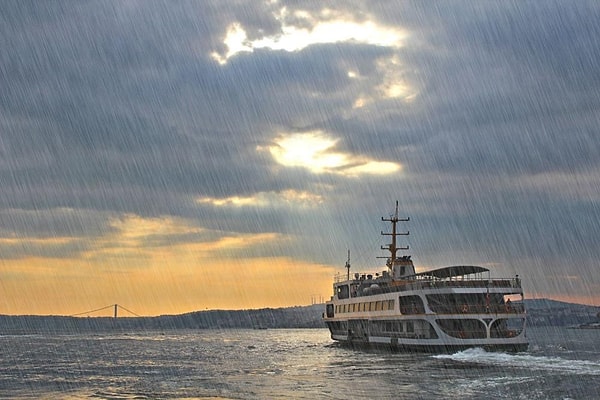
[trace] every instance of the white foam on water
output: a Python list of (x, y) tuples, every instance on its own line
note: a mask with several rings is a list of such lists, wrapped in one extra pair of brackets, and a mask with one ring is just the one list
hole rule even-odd
[(449, 359), (457, 362), (472, 363), (496, 366), (539, 370), (540, 371), (549, 371), (566, 374), (581, 375), (600, 375), (600, 362), (585, 360), (574, 360), (558, 357), (536, 356), (529, 354), (511, 354), (499, 352), (487, 352), (479, 347), (473, 349), (469, 349), (452, 354), (436, 355), (432, 357), (439, 359)]
[(456, 384), (460, 391), (465, 391), (469, 392), (487, 390), (494, 388), (502, 388), (511, 385), (528, 385), (537, 379), (534, 377), (495, 376), (497, 377), (483, 377), (479, 379), (467, 379), (457, 380)]

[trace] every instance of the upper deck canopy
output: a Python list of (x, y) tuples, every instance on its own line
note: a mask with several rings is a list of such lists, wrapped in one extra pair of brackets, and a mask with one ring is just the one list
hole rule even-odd
[(428, 271), (420, 273), (413, 275), (416, 277), (432, 277), (442, 279), (456, 277), (478, 273), (489, 272), (489, 269), (479, 266), (461, 265), (459, 266), (450, 266)]

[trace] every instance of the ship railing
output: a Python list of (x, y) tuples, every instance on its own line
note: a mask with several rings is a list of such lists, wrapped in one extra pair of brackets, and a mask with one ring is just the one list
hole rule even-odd
[(436, 305), (434, 306), (430, 304), (430, 308), (437, 314), (497, 314), (509, 313), (510, 314), (521, 314), (525, 312), (525, 307), (523, 303), (517, 302), (513, 302), (512, 304), (508, 303), (502, 304), (473, 304), (451, 305)]
[[(375, 280), (384, 276), (385, 276), (386, 272), (379, 272), (375, 273), (371, 272), (359, 272), (355, 273), (351, 273), (350, 280), (361, 281), (373, 281), (375, 284)], [(344, 273), (338, 273), (334, 275), (334, 283), (338, 283), (343, 282), (348, 280), (348, 275)], [(358, 278), (355, 277), (358, 276)]]
[[(471, 287), (510, 288), (521, 288), (521, 280), (518, 276), (514, 278), (490, 278), (472, 277), (465, 275), (466, 276), (454, 277), (447, 279), (441, 279), (421, 278), (415, 279), (412, 277), (407, 277), (406, 279), (393, 281), (393, 286), (409, 286), (408, 291), (414, 288), (461, 287)], [(359, 272), (351, 275), (350, 280), (367, 281), (373, 281), (375, 284), (379, 278), (387, 277), (385, 271), (382, 273), (365, 273)], [(347, 274), (337, 273), (334, 277), (334, 282), (339, 283), (348, 280)]]
[(521, 289), (521, 284), (520, 279), (516, 278), (510, 279), (481, 279), (437, 280), (413, 280), (395, 281), (392, 285), (396, 287), (398, 291), (409, 290), (413, 290), (433, 288), (457, 287), (464, 288), (506, 288)]

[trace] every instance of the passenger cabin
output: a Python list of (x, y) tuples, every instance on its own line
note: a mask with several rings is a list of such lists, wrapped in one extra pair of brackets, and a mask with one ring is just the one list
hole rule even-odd
[(391, 260), (388, 260), (388, 266), (390, 267), (392, 274), (392, 279), (396, 280), (403, 279), (407, 279), (407, 278), (415, 275), (415, 268), (411, 259), (411, 256), (404, 256), (397, 258), (392, 265)]
[(393, 264), (389, 258), (387, 264), (390, 270), (374, 274), (354, 273), (354, 279), (347, 279), (343, 281), (338, 278), (334, 284), (334, 295), (339, 299), (346, 299), (352, 297), (356, 297), (367, 296), (381, 293), (385, 291), (390, 291), (390, 287), (394, 286), (394, 282), (405, 282), (413, 280), (418, 276), (415, 272), (415, 268), (410, 256), (404, 256), (396, 259)]

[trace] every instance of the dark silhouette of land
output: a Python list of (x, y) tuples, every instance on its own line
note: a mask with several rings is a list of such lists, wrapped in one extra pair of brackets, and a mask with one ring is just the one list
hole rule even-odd
[(252, 309), (246, 310), (214, 310), (200, 311), (176, 315), (165, 315), (153, 317), (84, 317), (62, 316), (38, 316), (30, 315), (16, 316), (0, 315), (0, 334), (77, 333), (111, 331), (163, 330), (184, 329), (245, 329), (290, 328), (320, 328), (325, 327), (321, 319), (324, 304), (300, 307)]
[[(118, 331), (128, 331), (190, 329), (266, 329), (289, 328), (325, 328), (322, 320), (323, 304), (318, 305), (283, 308), (270, 308), (246, 310), (219, 310), (201, 311), (175, 315), (165, 315), (153, 317), (88, 317), (42, 316), (27, 315), (19, 316), (0, 315), (0, 334), (61, 334)], [(600, 308), (586, 305), (569, 303), (546, 299), (526, 300), (528, 326), (576, 326), (597, 322)]]

